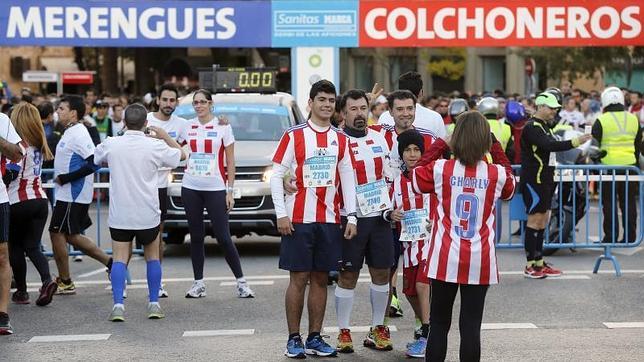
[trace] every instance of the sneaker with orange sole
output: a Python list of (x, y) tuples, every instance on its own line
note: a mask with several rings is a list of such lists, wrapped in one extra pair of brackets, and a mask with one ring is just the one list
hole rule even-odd
[(340, 329), (340, 332), (337, 338), (338, 342), (336, 348), (338, 352), (343, 353), (353, 353), (354, 351), (352, 339), (349, 329)]
[(378, 350), (385, 351), (389, 351), (393, 349), (393, 346), (391, 341), (390, 332), (388, 327), (383, 325), (379, 325), (372, 329), (368, 334), (363, 343), (364, 346)]

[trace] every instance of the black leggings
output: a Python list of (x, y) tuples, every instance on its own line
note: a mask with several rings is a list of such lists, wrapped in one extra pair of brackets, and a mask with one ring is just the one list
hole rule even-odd
[(51, 281), (51, 277), (48, 262), (41, 250), (41, 238), (47, 220), (48, 212), (48, 203), (47, 199), (34, 199), (17, 203), (10, 206), (10, 219), (9, 246), (10, 262), (16, 283), (17, 291), (27, 291), (26, 279), (27, 266), (25, 259), (26, 254), (34, 265), (40, 275), (43, 284)]
[(447, 349), (447, 340), (452, 318), (452, 310), (456, 294), (460, 286), (461, 298), (461, 304), (459, 320), (459, 327), (461, 340), (459, 358), (461, 362), (480, 361), (480, 331), (486, 293), (489, 285), (469, 285), (452, 283), (431, 279), (430, 320), (430, 329), (426, 357), (426, 361), (445, 361)]
[(236, 278), (243, 277), (239, 254), (231, 238), (229, 227), (229, 219), (226, 207), (226, 191), (198, 191), (182, 187), (181, 194), (186, 214), (191, 241), (191, 256), (193, 268), (193, 272), (195, 280), (199, 280), (203, 279), (203, 272), (205, 256), (204, 237), (205, 237), (204, 218), (203, 210), (206, 209), (211, 223), (213, 235), (223, 250), (225, 258), (231, 270)]

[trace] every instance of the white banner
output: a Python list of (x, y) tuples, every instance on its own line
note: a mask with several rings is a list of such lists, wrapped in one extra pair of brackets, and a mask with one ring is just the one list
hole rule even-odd
[(326, 79), (334, 83), (338, 92), (340, 92), (339, 79), (339, 48), (327, 47), (297, 47), (291, 49), (292, 69), (292, 93), (305, 117), (309, 114), (308, 102), (311, 85), (321, 79)]

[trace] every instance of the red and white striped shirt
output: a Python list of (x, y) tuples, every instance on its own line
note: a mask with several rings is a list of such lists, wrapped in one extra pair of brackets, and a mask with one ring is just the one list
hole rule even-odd
[[(402, 212), (416, 210), (430, 210), (430, 194), (418, 194), (414, 193), (411, 180), (401, 174), (394, 180), (392, 189), (393, 195), (393, 208), (398, 209), (402, 208)], [(426, 238), (410, 241), (402, 241), (404, 249), (403, 254), (403, 266), (407, 268), (418, 265), (420, 261), (427, 260), (429, 251), (430, 237), (429, 232)], [(401, 224), (397, 223), (398, 230), (401, 230)]]
[(511, 199), (515, 188), (515, 180), (510, 169), (502, 166), (481, 161), (474, 166), (465, 166), (457, 160), (436, 160), (427, 166), (414, 168), (411, 174), (415, 193), (431, 193), (436, 195), (438, 200), (437, 219), (433, 226), (429, 255), (428, 274), (430, 278), (453, 283), (489, 285), (498, 283), (498, 272), (495, 251), (495, 206), (498, 199)]
[[(384, 125), (374, 125), (369, 127), (374, 130), (378, 131), (382, 134), (386, 141), (390, 150), (390, 159), (387, 173), (387, 177), (391, 177), (390, 182), (392, 182), (401, 172), (401, 167), (403, 163), (401, 156), (398, 151), (398, 134), (394, 126)], [(431, 131), (421, 128), (412, 128), (419, 132), (423, 136), (425, 152), (427, 151), (437, 138)]]
[[(348, 183), (342, 196), (338, 192), (340, 184), (341, 174), (352, 176), (353, 171), (348, 149), (348, 137), (338, 129), (331, 127), (322, 132), (317, 130), (307, 123), (289, 128), (283, 135), (273, 157), (273, 162), (290, 170), (295, 179), (298, 191), (293, 195), (287, 195), (284, 201), (273, 196), (278, 218), (288, 216), (292, 223), (340, 223), (340, 214), (341, 196), (349, 212), (355, 212), (355, 186), (353, 177), (343, 177), (342, 181)], [(320, 174), (312, 170), (311, 164), (320, 165), (329, 171), (321, 171), (325, 182), (325, 186), (312, 186), (308, 183)], [(316, 162), (323, 159), (326, 164), (320, 164)]]
[(185, 142), (189, 147), (190, 153), (187, 165), (182, 181), (182, 186), (190, 189), (204, 191), (218, 191), (226, 189), (227, 182), (227, 178), (225, 154), (225, 147), (227, 147), (235, 142), (231, 125), (219, 125), (218, 117), (214, 117), (210, 122), (203, 124), (196, 118), (190, 120), (186, 122), (178, 137), (179, 142)]
[(9, 201), (11, 205), (21, 202), (34, 199), (39, 199), (48, 198), (42, 188), (40, 179), (43, 160), (43, 156), (40, 150), (28, 145), (22, 140), (21, 144), (26, 150), (25, 157), (19, 162), (20, 170), (19, 176), (8, 185)]
[[(383, 210), (389, 209), (391, 203), (389, 196), (388, 188), (384, 181), (385, 175), (384, 171), (386, 163), (389, 158), (390, 151), (387, 143), (381, 133), (372, 129), (367, 129), (367, 135), (363, 137), (352, 137), (347, 135), (349, 142), (349, 147), (352, 165), (355, 175), (356, 186), (359, 190), (360, 187), (368, 184), (375, 185), (376, 182), (382, 180), (383, 184), (383, 195), (379, 196), (371, 197), (368, 201), (377, 199), (381, 199), (376, 206), (378, 211), (363, 213), (360, 204), (360, 200), (358, 200), (357, 217), (366, 217), (379, 216)], [(381, 209), (381, 205), (387, 205)], [(380, 198), (386, 196), (387, 199)], [(368, 192), (373, 193), (373, 191)]]

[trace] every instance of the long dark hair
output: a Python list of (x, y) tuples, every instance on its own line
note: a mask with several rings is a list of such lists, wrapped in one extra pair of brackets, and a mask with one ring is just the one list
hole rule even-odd
[(479, 111), (469, 111), (457, 116), (456, 125), (450, 141), (450, 145), (455, 158), (465, 165), (470, 166), (476, 165), (490, 149), (492, 142), (490, 127), (485, 117)]

